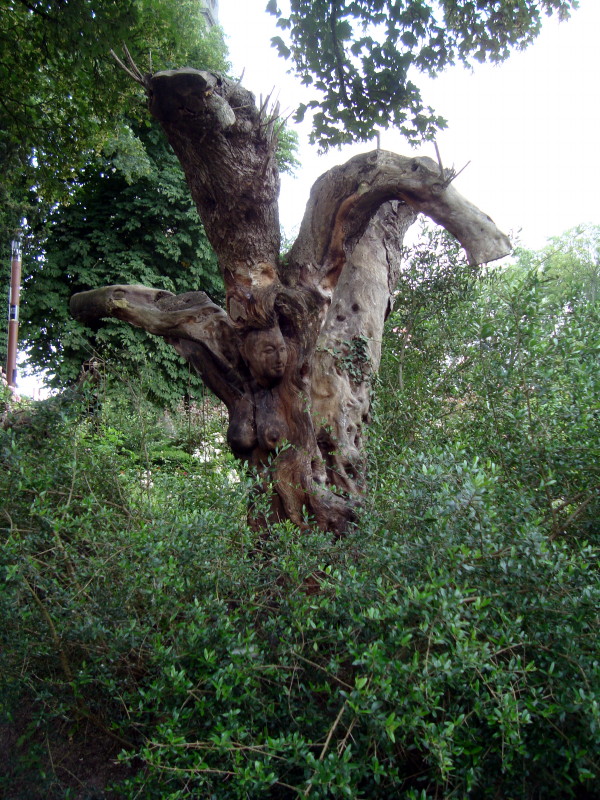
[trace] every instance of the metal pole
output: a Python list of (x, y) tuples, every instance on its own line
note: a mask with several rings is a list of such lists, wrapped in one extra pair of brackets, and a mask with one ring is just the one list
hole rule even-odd
[(12, 242), (11, 279), (9, 295), (8, 320), (7, 378), (8, 386), (16, 387), (17, 371), (16, 364), (19, 318), (19, 306), (22, 260), (21, 238), (22, 232), (18, 229)]

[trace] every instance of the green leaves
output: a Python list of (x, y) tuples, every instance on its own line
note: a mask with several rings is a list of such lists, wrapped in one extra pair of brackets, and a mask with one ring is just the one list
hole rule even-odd
[(273, 46), (277, 49), (279, 55), (284, 58), (288, 58), (291, 54), (291, 50), (286, 46), (282, 38), (278, 36), (272, 37), (271, 42)]
[[(600, 731), (597, 614), (600, 603), (597, 547), (574, 537), (554, 537), (537, 499), (563, 485), (559, 471), (543, 480), (529, 468), (543, 463), (517, 435), (528, 419), (509, 427), (505, 411), (519, 408), (493, 361), (513, 351), (524, 310), (535, 334), (538, 284), (519, 273), (480, 287), (481, 295), (452, 294), (452, 303), (463, 308), (439, 337), (454, 333), (485, 359), (484, 379), (475, 363), (465, 365), (463, 408), (443, 417), (414, 417), (412, 446), (401, 440), (398, 411), (389, 411), (384, 461), (371, 471), (374, 488), (354, 528), (342, 542), (313, 529), (300, 532), (289, 523), (271, 526), (268, 538), (245, 526), (245, 483), (228, 480), (228, 457), (217, 452), (211, 465), (186, 452), (192, 438), (211, 445), (219, 416), (203, 422), (207, 407), (162, 418), (137, 394), (101, 392), (103, 407), (88, 415), (84, 398), (73, 392), (39, 405), (11, 429), (0, 431), (0, 493), (5, 501), (0, 523), (0, 612), (5, 653), (0, 679), (4, 708), (18, 721), (22, 707), (38, 709), (32, 728), (43, 737), (43, 754), (33, 765), (27, 747), (8, 760), (5, 783), (14, 793), (17, 765), (42, 786), (57, 733), (84, 724), (101, 743), (107, 729), (129, 744), (120, 757), (130, 768), (115, 776), (113, 791), (123, 798), (212, 797), (232, 800), (266, 796), (465, 798), (594, 796)], [(570, 371), (598, 331), (580, 316), (551, 358), (566, 358), (575, 337), (582, 347), (569, 363)], [(578, 458), (583, 473), (594, 466), (595, 432), (556, 447), (568, 461)], [(493, 349), (480, 351), (476, 298), (494, 320)], [(497, 392), (494, 415), (474, 403), (483, 386)], [(595, 370), (584, 357), (573, 382), (576, 393)], [(565, 408), (561, 363), (551, 378)], [(506, 426), (511, 442), (495, 438), (493, 424)], [(536, 352), (529, 368), (544, 362), (530, 337), (525, 350)], [(68, 749), (77, 753), (72, 772), (81, 768), (76, 735)], [(523, 393), (522, 372), (514, 377), (514, 386)], [(586, 529), (581, 510), (577, 530)]]
[[(598, 507), (598, 429), (600, 378), (598, 347), (600, 334), (597, 302), (592, 302), (597, 264), (594, 228), (559, 236), (539, 253), (517, 251), (517, 264), (494, 269), (477, 284), (446, 249), (429, 239), (426, 248), (414, 248), (403, 274), (395, 312), (390, 318), (383, 358), (382, 387), (377, 400), (379, 411), (394, 416), (385, 436), (397, 436), (397, 448), (445, 446), (450, 440), (465, 452), (494, 464), (506, 493), (502, 525), (513, 526), (533, 518), (549, 536), (577, 543), (588, 538), (594, 530)], [(477, 511), (485, 499), (475, 486), (463, 485), (446, 509), (430, 503), (414, 514), (423, 520), (457, 513), (466, 499), (469, 515), (465, 520), (465, 531), (481, 525)], [(384, 464), (394, 451), (387, 441), (377, 455)], [(426, 458), (422, 465), (424, 479), (429, 474)]]
[(122, 116), (137, 121), (145, 114), (139, 88), (116, 66), (109, 53), (125, 42), (141, 69), (164, 69), (185, 64), (210, 69), (226, 69), (222, 37), (216, 29), (206, 36), (200, 4), (192, 0), (49, 0), (43, 3), (6, 2), (0, 5), (0, 155), (3, 179), (0, 189), (0, 239), (4, 244), (23, 215), (33, 224), (57, 201), (63, 201), (77, 180), (84, 164), (99, 151), (107, 140), (117, 135)]
[[(571, 9), (577, 6), (576, 0), (499, 0), (493, 3), (460, 2), (445, 0), (437, 4), (423, 0), (365, 0), (361, 2), (291, 0), (289, 15), (284, 17), (274, 1), (268, 4), (267, 11), (276, 16), (278, 28), (289, 31), (287, 41), (278, 35), (272, 42), (281, 55), (292, 60), (302, 83), (318, 90), (308, 106), (320, 109), (313, 119), (312, 139), (323, 149), (351, 141), (365, 141), (373, 137), (376, 127), (396, 126), (413, 144), (432, 137), (446, 122), (424, 105), (418, 87), (407, 82), (409, 70), (417, 70), (434, 76), (458, 61), (468, 65), (486, 61), (498, 62), (507, 58), (514, 47), (523, 48), (538, 35), (543, 14), (557, 13), (560, 18), (567, 18)], [(296, 118), (303, 119), (306, 105)]]
[(105, 154), (90, 161), (68, 203), (57, 205), (46, 224), (36, 230), (38, 252), (34, 258), (30, 245), (24, 271), (21, 336), (32, 366), (49, 371), (55, 385), (61, 386), (77, 377), (82, 365), (93, 353), (122, 367), (124, 374), (138, 374), (140, 370), (152, 370), (154, 379), (152, 390), (155, 399), (168, 405), (176, 404), (184, 394), (200, 390), (200, 382), (165, 341), (110, 320), (94, 331), (70, 318), (68, 307), (70, 296), (77, 291), (117, 283), (143, 284), (178, 293), (202, 289), (218, 300), (222, 292), (222, 283), (214, 255), (203, 230), (179, 164), (160, 131), (149, 124), (118, 127)]

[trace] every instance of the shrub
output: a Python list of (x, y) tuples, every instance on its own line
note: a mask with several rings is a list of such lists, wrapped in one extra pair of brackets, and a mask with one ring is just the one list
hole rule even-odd
[[(600, 737), (599, 696), (597, 497), (597, 312), (591, 305), (549, 309), (537, 275), (520, 273), (454, 297), (448, 334), (435, 342), (436, 359), (421, 358), (435, 332), (424, 314), (420, 351), (407, 350), (401, 424), (387, 424), (396, 400), (385, 365), (372, 448), (372, 493), (354, 530), (342, 541), (282, 523), (259, 535), (245, 524), (246, 496), (253, 478), (238, 470), (218, 442), (220, 415), (186, 408), (166, 422), (134, 392), (107, 393), (101, 405), (64, 396), (38, 406), (0, 437), (3, 541), (0, 592), (3, 713), (27, 745), (0, 775), (0, 784), (10, 797), (73, 797), (74, 785), (52, 765), (59, 739), (87, 730), (121, 750), (121, 772), (112, 772), (110, 796), (122, 798), (435, 798), (598, 798)], [(415, 385), (436, 389), (418, 404)], [(462, 323), (462, 352), (455, 332)]]

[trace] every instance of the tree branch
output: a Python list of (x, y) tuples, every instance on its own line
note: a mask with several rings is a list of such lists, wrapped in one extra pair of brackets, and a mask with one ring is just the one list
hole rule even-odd
[(245, 368), (240, 356), (238, 335), (227, 313), (213, 302), (202, 292), (191, 292), (178, 296), (166, 291), (141, 286), (113, 285), (75, 294), (70, 301), (70, 313), (80, 321), (85, 322), (110, 317), (119, 319), (163, 338), (196, 369), (208, 387), (230, 408), (240, 396), (245, 376)]
[[(254, 96), (237, 83), (215, 73), (190, 69), (157, 72), (150, 78), (148, 91), (150, 112), (160, 123), (181, 163), (208, 237), (217, 254), (227, 289), (237, 284), (262, 288), (277, 282), (277, 263), (279, 255), (280, 233), (278, 214), (279, 175), (275, 158), (274, 119), (266, 119), (266, 103), (261, 110), (256, 107)], [(270, 117), (277, 116), (275, 108)]]
[(143, 75), (135, 63), (127, 47), (123, 45), (124, 52), (128, 65), (128, 66), (120, 59), (112, 49), (110, 50), (110, 54), (123, 71), (136, 82), (143, 86), (147, 91), (149, 90), (151, 74)]
[(452, 233), (461, 243), (472, 263), (483, 263), (506, 256), (512, 249), (508, 238), (498, 230), (494, 222), (447, 183), (436, 162), (426, 157), (409, 158), (386, 151), (378, 150), (356, 157), (324, 174), (313, 188), (297, 240), (290, 253), (290, 273), (297, 271), (302, 283), (316, 285), (327, 291), (333, 288), (346, 261), (379, 206), (387, 200), (396, 199), (425, 214)]

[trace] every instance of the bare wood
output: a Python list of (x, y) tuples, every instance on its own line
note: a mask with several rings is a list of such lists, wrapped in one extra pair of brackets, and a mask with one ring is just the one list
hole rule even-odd
[(150, 111), (162, 126), (181, 163), (208, 237), (217, 254), (227, 290), (236, 286), (264, 288), (276, 283), (280, 241), (278, 210), (279, 176), (275, 156), (275, 136), (269, 125), (265, 125), (263, 110), (256, 107), (254, 96), (240, 85), (216, 73), (189, 69), (158, 72), (152, 76), (148, 89)]
[(354, 518), (357, 501), (365, 489), (363, 439), (370, 412), (370, 380), (378, 369), (383, 324), (395, 285), (404, 233), (420, 212), (455, 234), (475, 264), (494, 260), (510, 252), (510, 243), (492, 221), (451, 186), (455, 173), (429, 158), (409, 158), (378, 149), (354, 158), (320, 177), (313, 188), (297, 239), (286, 259), (281, 259), (278, 213), (279, 178), (275, 156), (278, 133), (278, 104), (269, 112), (270, 95), (257, 109), (254, 97), (239, 84), (213, 72), (185, 69), (143, 76), (130, 58), (120, 65), (147, 90), (150, 111), (162, 126), (181, 163), (207, 235), (216, 252), (226, 288), (227, 313), (198, 291), (179, 296), (141, 286), (102, 287), (72, 297), (71, 312), (81, 321), (112, 316), (162, 337), (192, 364), (229, 409), (228, 441), (235, 455), (252, 465), (261, 477), (258, 490), (270, 493), (270, 512), (250, 518), (253, 525), (264, 530), (274, 521), (288, 519), (304, 529), (307, 514), (323, 529), (341, 535)]
[(372, 380), (379, 370), (384, 323), (391, 306), (401, 264), (401, 252), (404, 235), (416, 218), (416, 213), (404, 204), (393, 202), (382, 205), (345, 265), (335, 289), (319, 336), (315, 353), (312, 384), (312, 413), (320, 451), (326, 467), (328, 483), (351, 495), (360, 496), (366, 488), (367, 466), (364, 447), (371, 413)]
[(123, 62), (111, 48), (110, 54), (122, 70), (126, 72), (133, 80), (141, 85), (146, 89), (148, 89), (148, 81), (151, 75), (143, 75), (135, 63), (127, 47), (124, 44), (123, 47), (128, 66), (123, 63)]
[(436, 162), (426, 157), (409, 158), (380, 149), (356, 157), (324, 174), (314, 185), (297, 239), (290, 253), (290, 271), (301, 273), (303, 282), (318, 281), (326, 291), (334, 285), (347, 259), (379, 206), (389, 200), (400, 200), (416, 211), (425, 214), (456, 236), (466, 251), (471, 262), (480, 264), (500, 258), (511, 252), (511, 244), (507, 237), (499, 231), (493, 221), (445, 181)]

